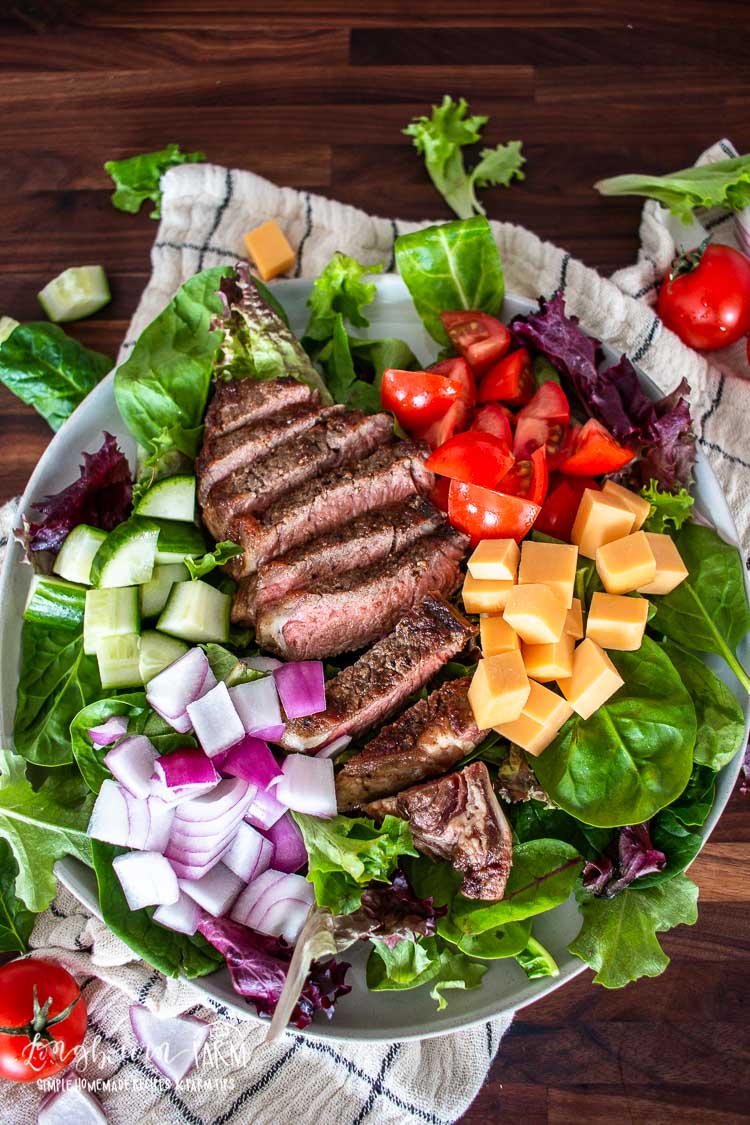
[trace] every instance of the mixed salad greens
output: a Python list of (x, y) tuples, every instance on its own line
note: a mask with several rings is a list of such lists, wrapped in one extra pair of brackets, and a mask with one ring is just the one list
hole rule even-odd
[[(372, 940), (366, 983), (374, 991), (411, 989), (427, 982), (440, 1009), (450, 989), (476, 988), (492, 960), (511, 957), (530, 979), (554, 975), (558, 966), (533, 932), (534, 919), (576, 894), (583, 924), (570, 948), (607, 988), (662, 972), (668, 962), (656, 935), (697, 918), (697, 889), (685, 872), (702, 844), (702, 827), (714, 804), (717, 772), (734, 758), (744, 735), (744, 717), (734, 695), (694, 652), (719, 654), (747, 691), (750, 679), (735, 654), (750, 625), (741, 560), (713, 529), (693, 520), (690, 490), (694, 448), (684, 386), (655, 403), (645, 398), (628, 359), (603, 369), (598, 342), (585, 335), (558, 293), (509, 327), (518, 346), (528, 350), (537, 381), (561, 384), (578, 410), (634, 452), (624, 479), (652, 504), (645, 528), (671, 534), (690, 573), (687, 581), (657, 600), (641, 650), (612, 655), (625, 686), (587, 721), (574, 715), (542, 756), (532, 759), (493, 732), (467, 759), (486, 762), (513, 828), (513, 865), (504, 896), (498, 903), (470, 900), (460, 893), (461, 874), (416, 852), (407, 822), (387, 815), (380, 826), (366, 818), (303, 812), (291, 778), (277, 765), (292, 814), (284, 813), (292, 873), (304, 868), (314, 904), (293, 952), (290, 942), (210, 911), (182, 932), (159, 923), (152, 905), (134, 908), (114, 862), (128, 849), (87, 833), (95, 802), (113, 781), (110, 756), (120, 740), (145, 736), (161, 762), (199, 745), (181, 710), (154, 709), (156, 671), (138, 681), (139, 654), (112, 657), (118, 668), (131, 661), (122, 686), (103, 687), (101, 661), (86, 648), (86, 584), (45, 577), (72, 531), (87, 524), (101, 552), (116, 535), (170, 568), (193, 608), (164, 629), (171, 582), (143, 609), (152, 659), (167, 666), (198, 652), (220, 694), (279, 680), (247, 630), (232, 630), (217, 606), (227, 606), (234, 583), (217, 568), (238, 550), (232, 543), (208, 543), (195, 526), (188, 543), (171, 541), (154, 497), (156, 485), (191, 474), (213, 379), (293, 377), (319, 385), (331, 399), (370, 412), (380, 411), (384, 370), (418, 371), (421, 364), (404, 341), (363, 339), (350, 332), (368, 327), (366, 308), (374, 298), (373, 269), (337, 253), (312, 287), (309, 325), (298, 343), (277, 301), (261, 287), (259, 301), (242, 267), (209, 269), (189, 280), (143, 334), (115, 377), (116, 405), (141, 450), (136, 478), (111, 434), (96, 453), (85, 454), (79, 480), (35, 505), (41, 519), (24, 522), (22, 538), (39, 577), (24, 616), (13, 749), (0, 756), (0, 950), (24, 951), (35, 913), (46, 908), (54, 895), (53, 863), (70, 854), (95, 869), (103, 919), (128, 945), (163, 973), (199, 978), (226, 962), (236, 988), (262, 1012), (303, 1026), (347, 991), (345, 963), (327, 960), (361, 939)], [(496, 317), (504, 296), (502, 266), (486, 220), (477, 217), (405, 235), (396, 245), (397, 265), (429, 334), (452, 355), (442, 313), (464, 309)], [(594, 562), (581, 558), (575, 587), (585, 609), (599, 586)], [(242, 731), (245, 739), (274, 741), (272, 726)], [(440, 676), (470, 675), (473, 667), (453, 662)], [(330, 677), (348, 660), (343, 657), (325, 670)], [(123, 558), (107, 547), (107, 566)], [(120, 632), (139, 630), (137, 615)]]

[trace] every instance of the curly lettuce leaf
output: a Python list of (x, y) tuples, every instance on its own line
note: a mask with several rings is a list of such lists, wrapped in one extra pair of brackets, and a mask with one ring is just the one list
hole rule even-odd
[(603, 195), (637, 195), (657, 200), (686, 223), (690, 223), (694, 208), (720, 206), (730, 210), (740, 211), (750, 204), (750, 154), (686, 169), (661, 176), (634, 174), (621, 175), (599, 181), (593, 187)]
[(488, 967), (451, 948), (437, 937), (400, 942), (391, 948), (384, 942), (373, 939), (373, 949), (367, 963), (367, 987), (373, 991), (396, 991), (409, 990), (431, 982), (430, 996), (437, 1001), (438, 1011), (443, 1010), (448, 1004), (443, 992), (452, 989), (472, 989), (479, 986)]
[(352, 257), (341, 252), (336, 252), (314, 282), (307, 304), (310, 310), (310, 318), (301, 342), (308, 352), (312, 352), (314, 343), (325, 342), (332, 337), (337, 319), (341, 317), (355, 328), (367, 327), (370, 323), (362, 310), (374, 300), (376, 289), (375, 283), (362, 280), (367, 276), (379, 273), (383, 268), (382, 264), (364, 265)]
[(559, 968), (556, 961), (548, 949), (534, 937), (530, 936), (526, 947), (514, 957), (530, 981), (547, 977), (557, 977), (559, 973)]
[(111, 198), (114, 208), (130, 213), (137, 213), (146, 200), (151, 200), (155, 206), (149, 217), (157, 220), (161, 215), (161, 177), (169, 168), (186, 163), (200, 163), (205, 161), (205, 154), (201, 152), (183, 153), (178, 144), (171, 143), (161, 150), (153, 151), (117, 161), (109, 161), (104, 164), (104, 169), (113, 180), (116, 189)]
[(648, 484), (641, 488), (640, 495), (650, 503), (651, 509), (642, 526), (642, 530), (657, 533), (670, 533), (681, 528), (691, 515), (694, 503), (694, 499), (686, 489), (682, 488), (676, 493), (662, 490), (658, 481), (651, 478)]
[(216, 568), (225, 564), (230, 559), (243, 553), (243, 548), (228, 540), (217, 542), (212, 551), (196, 559), (186, 558), (185, 563), (192, 580), (202, 579)]

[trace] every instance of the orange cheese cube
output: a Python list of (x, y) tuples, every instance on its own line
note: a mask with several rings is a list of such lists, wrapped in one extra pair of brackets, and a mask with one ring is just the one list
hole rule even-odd
[(515, 632), (501, 616), (489, 615), (483, 615), (480, 620), (480, 643), (482, 652), (485, 657), (520, 649), (520, 640)]
[(610, 496), (592, 489), (585, 489), (571, 531), (571, 541), (578, 545), (581, 554), (589, 558), (595, 558), (597, 549), (603, 545), (627, 535), (631, 532), (635, 518), (633, 513)]
[(656, 562), (656, 573), (654, 579), (644, 585), (638, 587), (639, 593), (660, 595), (669, 593), (688, 576), (688, 571), (672, 538), (666, 534), (644, 532)]
[(528, 700), (518, 719), (495, 728), (499, 734), (534, 755), (540, 754), (553, 740), (564, 723), (572, 715), (573, 710), (564, 698), (537, 683), (531, 682)]
[(571, 676), (572, 672), (575, 640), (570, 634), (564, 632), (559, 640), (555, 643), (532, 645), (526, 644), (522, 645), (522, 654), (527, 673), (530, 679), (543, 682), (547, 682)]
[(646, 599), (629, 597), (604, 593), (598, 591), (593, 594), (588, 614), (586, 636), (604, 648), (626, 651), (635, 651), (640, 648), (647, 623), (649, 603)]
[(520, 651), (516, 650), (480, 659), (468, 690), (468, 698), (479, 730), (485, 730), (518, 718), (529, 696), (530, 688)]
[(645, 532), (640, 531), (606, 544), (596, 550), (596, 569), (607, 593), (622, 594), (633, 591), (654, 581), (656, 574), (656, 560)]
[(532, 644), (547, 644), (557, 642), (562, 634), (568, 609), (553, 589), (543, 584), (514, 585), (508, 595), (503, 614), (505, 620), (518, 634), (525, 643)]
[(560, 679), (557, 684), (574, 711), (586, 720), (623, 685), (623, 680), (609, 657), (595, 641), (587, 637), (576, 648), (574, 653), (572, 677)]
[(582, 639), (584, 635), (582, 607), (580, 599), (573, 598), (572, 606), (568, 611), (564, 628), (564, 632), (569, 634), (576, 640)]
[(473, 578), (483, 580), (499, 580), (515, 582), (518, 566), (520, 553), (518, 545), (514, 539), (481, 540), (468, 560), (468, 571)]
[(294, 265), (296, 258), (294, 251), (275, 220), (270, 220), (244, 235), (244, 241), (248, 255), (255, 265), (262, 279), (266, 281), (286, 272)]
[(514, 587), (514, 582), (510, 580), (477, 580), (470, 573), (466, 575), (462, 591), (462, 596), (464, 607), (467, 613), (488, 614), (502, 614), (510, 592)]
[(578, 549), (575, 545), (542, 543), (528, 540), (522, 543), (518, 580), (519, 584), (543, 584), (555, 591), (568, 609), (572, 604), (578, 554)]
[(634, 517), (633, 532), (638, 531), (650, 513), (651, 505), (649, 501), (628, 489), (608, 479), (604, 484), (602, 490), (603, 494), (618, 502), (633, 513)]

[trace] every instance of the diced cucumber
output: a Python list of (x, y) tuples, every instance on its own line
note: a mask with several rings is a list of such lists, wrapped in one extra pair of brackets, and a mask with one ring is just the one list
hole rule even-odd
[(133, 586), (143, 584), (151, 579), (155, 561), (157, 544), (160, 533), (154, 522), (135, 515), (111, 531), (95, 555), (91, 567), (90, 580), (93, 585), (104, 588)]
[(157, 617), (165, 607), (172, 585), (176, 582), (189, 580), (189, 573), (186, 566), (182, 563), (155, 565), (151, 579), (140, 587), (141, 614), (143, 618)]
[(159, 527), (159, 536), (155, 560), (157, 564), (174, 564), (182, 561), (186, 558), (194, 558), (203, 555), (206, 550), (206, 542), (202, 532), (195, 524), (183, 521), (159, 518), (153, 519), (149, 518), (149, 522)]
[(99, 548), (107, 537), (107, 532), (88, 525), (82, 524), (75, 527), (67, 536), (56, 558), (53, 568), (53, 572), (70, 581), (90, 585), (91, 564)]
[(146, 684), (153, 678), (188, 651), (188, 645), (182, 641), (154, 630), (146, 630), (141, 635), (141, 642), (139, 664), (140, 674), (142, 682)]
[(133, 687), (143, 683), (140, 672), (140, 653), (141, 639), (139, 635), (133, 633), (99, 638), (96, 653), (101, 681), (103, 689)]
[(100, 266), (90, 266), (72, 267), (62, 272), (38, 293), (38, 298), (45, 313), (51, 321), (58, 323), (77, 320), (90, 316), (108, 303), (111, 298), (109, 286), (104, 269)]
[(84, 652), (93, 656), (96, 652), (99, 641), (104, 637), (117, 636), (138, 633), (140, 626), (138, 587), (116, 587), (118, 588), (91, 589), (85, 590), (85, 610), (83, 624)]
[(0, 318), (0, 345), (4, 342), (19, 325), (18, 321), (11, 317), (5, 316)]
[(53, 628), (80, 629), (83, 623), (86, 597), (86, 590), (84, 586), (71, 583), (61, 578), (36, 575), (33, 579), (31, 588), (23, 616), (26, 621), (38, 623)]
[(156, 482), (145, 494), (136, 507), (137, 514), (146, 516), (159, 517), (171, 520), (192, 522), (195, 515), (195, 502), (196, 480), (194, 476), (180, 475), (165, 478)]
[(226, 643), (229, 637), (231, 598), (202, 580), (174, 583), (165, 608), (156, 624), (159, 630), (188, 641)]

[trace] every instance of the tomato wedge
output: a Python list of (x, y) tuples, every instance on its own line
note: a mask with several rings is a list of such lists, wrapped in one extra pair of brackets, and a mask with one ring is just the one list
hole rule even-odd
[(474, 547), (481, 539), (494, 538), (512, 538), (519, 541), (529, 532), (540, 510), (539, 506), (533, 502), (454, 479), (450, 483), (448, 509), (449, 518), (454, 527), (466, 533)]
[(559, 385), (550, 380), (541, 385), (530, 400), (517, 414), (514, 442), (514, 454), (519, 459), (528, 458), (534, 449), (544, 445), (548, 455), (554, 455), (558, 451), (564, 440), (570, 420), (570, 408), (566, 395)]
[(595, 419), (589, 419), (582, 427), (576, 437), (573, 453), (559, 465), (560, 472), (572, 476), (596, 476), (616, 471), (631, 462), (635, 455), (633, 450), (619, 443), (607, 429)]
[(511, 338), (509, 330), (499, 319), (484, 312), (459, 310), (440, 313), (441, 321), (456, 350), (463, 356), (475, 374), (482, 375), (507, 352)]
[(437, 477), (428, 498), (441, 511), (448, 514), (449, 499), (450, 479), (446, 477)]
[(413, 429), (414, 436), (427, 442), (433, 450), (437, 449), (457, 433), (464, 430), (469, 416), (469, 409), (464, 400), (460, 398), (452, 404), (444, 415), (425, 429)]
[(601, 488), (593, 478), (583, 477), (559, 479), (550, 489), (535, 524), (536, 529), (556, 538), (569, 542), (573, 524), (584, 490), (588, 488), (597, 490)]
[(481, 380), (478, 390), (477, 401), (481, 403), (500, 401), (509, 406), (519, 406), (529, 402), (534, 392), (534, 380), (530, 355), (525, 348), (520, 348), (494, 365)]
[(503, 479), (500, 486), (502, 491), (529, 500), (538, 505), (542, 504), (548, 490), (548, 471), (545, 450), (543, 446), (533, 451), (529, 459), (517, 462)]
[(454, 357), (436, 363), (427, 368), (428, 372), (440, 375), (454, 382), (460, 383), (462, 387), (462, 396), (469, 407), (473, 407), (476, 402), (477, 389), (475, 377), (466, 360), (461, 357)]
[(383, 373), (381, 385), (381, 403), (383, 408), (392, 412), (404, 429), (410, 431), (423, 430), (443, 417), (449, 409), (462, 396), (463, 388), (459, 381), (453, 381), (435, 372), (386, 369)]
[(489, 433), (505, 441), (510, 448), (513, 444), (512, 422), (513, 418), (512, 412), (508, 408), (496, 403), (490, 403), (476, 410), (470, 429), (474, 431)]
[(455, 435), (433, 452), (426, 462), (426, 467), (433, 472), (450, 478), (481, 485), (488, 488), (496, 488), (514, 464), (514, 458), (506, 442), (488, 433), (467, 431)]

